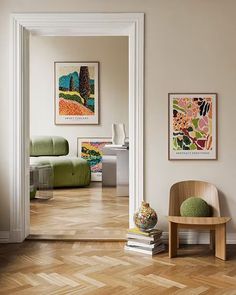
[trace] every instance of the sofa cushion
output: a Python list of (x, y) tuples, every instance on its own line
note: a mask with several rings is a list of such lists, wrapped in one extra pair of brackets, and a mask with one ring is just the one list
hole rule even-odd
[(65, 138), (57, 136), (34, 136), (36, 137), (31, 137), (30, 144), (30, 156), (38, 157), (39, 156), (58, 156), (67, 155), (69, 152), (69, 146), (68, 142)]
[(86, 160), (80, 158), (74, 157), (61, 156), (57, 157), (50, 157), (44, 156), (46, 157), (30, 157), (30, 165), (51, 165), (53, 169), (54, 178), (53, 182), (55, 187), (75, 187), (86, 186), (90, 184), (91, 173), (90, 172), (90, 168)]

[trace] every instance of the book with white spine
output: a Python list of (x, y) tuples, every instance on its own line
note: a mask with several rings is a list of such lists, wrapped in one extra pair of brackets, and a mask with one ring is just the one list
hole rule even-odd
[(157, 247), (153, 249), (147, 249), (140, 247), (125, 245), (124, 249), (129, 251), (133, 251), (136, 252), (150, 255), (154, 255), (162, 252), (165, 251), (165, 246), (166, 245), (162, 244)]
[(150, 245), (158, 243), (160, 240), (160, 238), (154, 241), (144, 240), (138, 239), (134, 238), (136, 239), (132, 238), (129, 238), (128, 241), (130, 241), (140, 243), (144, 245)]
[(162, 240), (159, 240), (158, 242), (150, 244), (145, 243), (134, 240), (128, 240), (127, 243), (128, 246), (135, 246), (149, 249), (153, 249), (158, 247), (158, 246), (162, 244)]
[(141, 235), (133, 233), (128, 233), (127, 236), (128, 239), (137, 239), (142, 240), (155, 242), (156, 241), (161, 237), (161, 234), (156, 235), (152, 236), (154, 235), (149, 236)]

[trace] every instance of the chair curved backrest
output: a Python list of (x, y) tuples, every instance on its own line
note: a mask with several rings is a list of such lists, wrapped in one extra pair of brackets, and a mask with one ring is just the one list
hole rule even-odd
[(206, 201), (212, 208), (212, 216), (217, 217), (221, 216), (220, 213), (219, 200), (217, 188), (212, 184), (206, 182), (193, 180), (187, 180), (189, 181), (184, 181), (173, 184), (170, 190), (169, 207), (169, 216), (180, 216), (180, 207), (183, 201), (192, 196), (200, 197)]

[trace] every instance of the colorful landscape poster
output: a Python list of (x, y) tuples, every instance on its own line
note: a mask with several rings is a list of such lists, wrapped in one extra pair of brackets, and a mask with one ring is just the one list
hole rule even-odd
[(84, 63), (80, 62), (55, 62), (55, 124), (98, 124), (98, 104), (98, 62), (88, 62)]
[(208, 94), (169, 94), (169, 160), (178, 159), (216, 159), (217, 154), (216, 129), (216, 122), (217, 94)]
[(102, 181), (102, 164), (103, 152), (102, 150), (106, 144), (111, 144), (112, 142), (110, 138), (78, 138), (78, 156), (88, 161), (91, 171), (91, 180), (94, 181)]

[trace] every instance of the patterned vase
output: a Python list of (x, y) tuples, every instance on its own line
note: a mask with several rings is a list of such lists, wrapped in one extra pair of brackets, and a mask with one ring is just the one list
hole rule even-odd
[(157, 219), (157, 215), (154, 209), (152, 209), (149, 205), (149, 203), (143, 202), (140, 208), (134, 215), (134, 220), (135, 224), (139, 229), (143, 231), (148, 230), (154, 228), (157, 223), (158, 217)]

